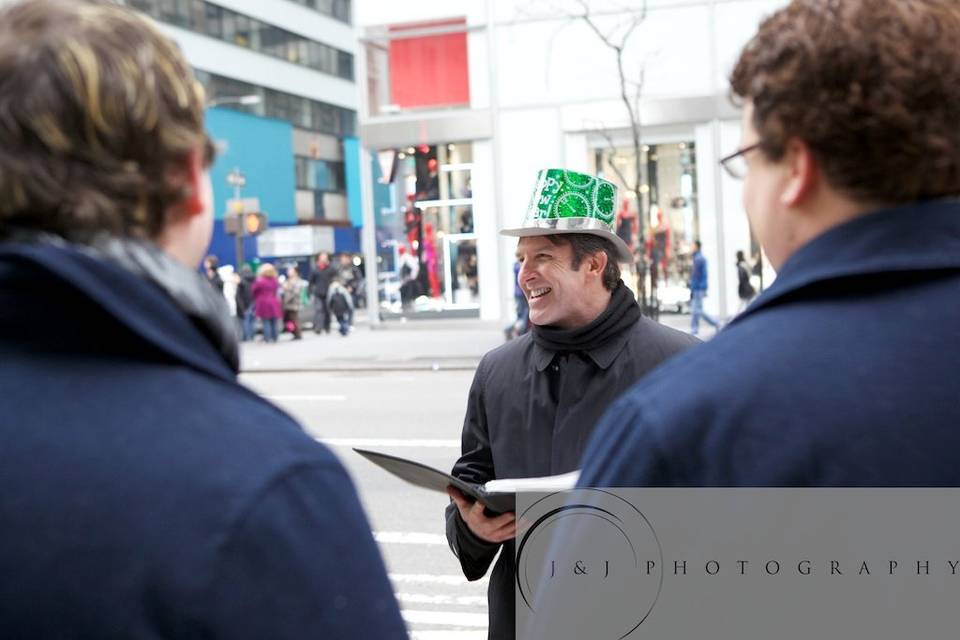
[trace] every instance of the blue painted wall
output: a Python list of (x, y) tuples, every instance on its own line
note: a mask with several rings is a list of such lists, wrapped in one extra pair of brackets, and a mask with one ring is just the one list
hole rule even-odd
[[(241, 198), (259, 198), (262, 210), (266, 212), (271, 226), (291, 225), (297, 223), (295, 205), (295, 169), (292, 142), (293, 127), (289, 122), (255, 116), (226, 109), (213, 108), (206, 111), (206, 124), (210, 134), (222, 150), (210, 171), (214, 191), (215, 223), (210, 252), (219, 257), (222, 264), (235, 264), (235, 238), (223, 233), (223, 220), (227, 200), (233, 198), (233, 188), (225, 182), (227, 174), (237, 166), (246, 177), (246, 184), (241, 191)], [(246, 238), (244, 249), (247, 260), (256, 255), (255, 238)]]
[(361, 152), (360, 141), (355, 137), (345, 137), (343, 141), (345, 169), (345, 175), (349, 217), (353, 227), (363, 227), (363, 217), (361, 193)]

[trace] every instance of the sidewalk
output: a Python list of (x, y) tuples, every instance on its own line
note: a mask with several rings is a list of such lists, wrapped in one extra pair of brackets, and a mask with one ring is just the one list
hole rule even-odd
[[(268, 372), (329, 371), (458, 370), (474, 370), (483, 354), (505, 342), (501, 323), (470, 319), (431, 319), (403, 321), (392, 320), (381, 323), (380, 329), (371, 330), (362, 312), (351, 334), (344, 338), (334, 331), (320, 336), (309, 329), (304, 330), (302, 340), (293, 341), (289, 334), (283, 334), (276, 344), (246, 343), (241, 344), (241, 369), (243, 373)], [(689, 332), (690, 315), (661, 314), (660, 323)], [(713, 328), (705, 327), (701, 332), (701, 338), (713, 337)]]

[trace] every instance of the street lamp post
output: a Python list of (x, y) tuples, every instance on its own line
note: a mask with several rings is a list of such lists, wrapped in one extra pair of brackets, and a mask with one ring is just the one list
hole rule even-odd
[[(234, 190), (234, 207), (242, 207), (241, 189), (246, 183), (246, 176), (236, 167), (228, 173), (226, 178), (228, 185), (232, 186)], [(236, 248), (236, 269), (238, 274), (244, 260), (244, 248), (243, 244), (245, 233), (245, 224), (239, 224), (242, 211), (236, 211), (238, 218), (238, 222), (235, 236)]]

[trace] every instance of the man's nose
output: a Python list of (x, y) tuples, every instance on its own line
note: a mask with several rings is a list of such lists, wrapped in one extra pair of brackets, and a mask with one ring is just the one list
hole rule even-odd
[(529, 279), (532, 274), (532, 269), (529, 265), (529, 261), (524, 261), (521, 265), (518, 271), (517, 278), (518, 284), (523, 285), (525, 280)]

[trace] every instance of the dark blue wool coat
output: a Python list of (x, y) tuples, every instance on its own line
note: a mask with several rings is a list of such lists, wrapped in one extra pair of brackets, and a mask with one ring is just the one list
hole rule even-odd
[(960, 202), (936, 201), (878, 211), (826, 232), (796, 252), (782, 268), (775, 283), (712, 341), (678, 356), (642, 380), (611, 407), (598, 426), (583, 458), (582, 486), (960, 486)]
[(204, 335), (157, 287), (118, 267), (68, 248), (0, 244), (0, 638), (403, 638), (406, 633), (379, 554), (351, 483), (338, 461), (283, 412), (237, 383), (234, 373)]

